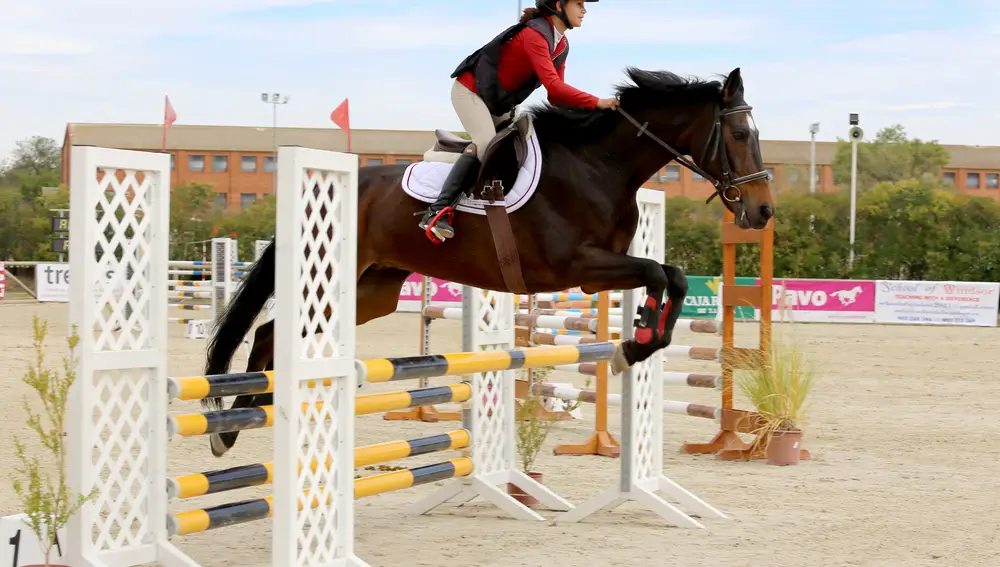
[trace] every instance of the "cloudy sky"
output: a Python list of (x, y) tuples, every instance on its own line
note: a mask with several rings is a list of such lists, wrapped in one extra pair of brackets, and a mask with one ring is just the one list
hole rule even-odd
[[(279, 110), (279, 123), (286, 126), (331, 127), (329, 112), (346, 97), (350, 97), (354, 128), (408, 129), (461, 128), (449, 103), (450, 74), (459, 61), (514, 20), (516, 0), (129, 0), (0, 0), (0, 160), (18, 140), (38, 133), (61, 141), (67, 121), (162, 123), (164, 94), (170, 94), (180, 124), (271, 125), (271, 108), (259, 101), (262, 90), (290, 94), (291, 102)], [(849, 112), (858, 112), (867, 134), (894, 123), (903, 123), (911, 136), (958, 144), (1000, 145), (1000, 0), (716, 0), (710, 3), (667, 0), (616, 0), (591, 4), (584, 26), (571, 32), (567, 82), (599, 96), (607, 96), (627, 65), (701, 75), (720, 74), (741, 66), (754, 116), (764, 139), (807, 139), (810, 122), (821, 122), (821, 141), (846, 136)]]

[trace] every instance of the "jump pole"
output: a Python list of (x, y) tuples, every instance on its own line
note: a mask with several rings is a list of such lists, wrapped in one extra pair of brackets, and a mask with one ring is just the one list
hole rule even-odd
[[(438, 410), (433, 406), (422, 406), (406, 410), (389, 412), (384, 415), (382, 419), (389, 420), (418, 421), (428, 422), (451, 421), (462, 421), (462, 412), (443, 412)], [(432, 299), (431, 288), (431, 277), (422, 276), (420, 318), (420, 355), (430, 355), (430, 331), (432, 319), (426, 315), (425, 311), (430, 304)], [(418, 383), (421, 388), (429, 386), (428, 378), (421, 378)]]

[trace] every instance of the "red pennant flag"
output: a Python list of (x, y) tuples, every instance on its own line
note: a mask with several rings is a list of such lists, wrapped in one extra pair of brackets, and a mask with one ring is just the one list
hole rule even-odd
[(177, 117), (176, 113), (171, 103), (168, 95), (165, 95), (164, 121), (163, 124), (162, 151), (166, 152), (166, 146), (167, 128), (171, 126), (176, 121)]
[(345, 98), (343, 102), (334, 109), (330, 116), (330, 118), (334, 123), (336, 125), (347, 132), (347, 152), (351, 153), (351, 137), (349, 111), (349, 99)]

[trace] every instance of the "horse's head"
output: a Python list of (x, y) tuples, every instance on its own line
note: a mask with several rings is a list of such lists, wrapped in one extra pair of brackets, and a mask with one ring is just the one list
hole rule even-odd
[[(677, 161), (703, 176), (714, 185), (715, 191), (708, 201), (718, 196), (734, 215), (737, 226), (746, 229), (763, 229), (774, 214), (774, 205), (767, 174), (761, 155), (758, 131), (751, 115), (752, 107), (746, 102), (740, 68), (735, 68), (723, 83), (685, 80), (671, 73), (630, 69), (629, 74), (637, 86), (621, 88), (623, 114), (637, 126), (641, 133), (649, 134), (657, 142), (672, 153)], [(642, 117), (639, 121), (630, 115), (629, 109)], [(676, 150), (664, 141), (664, 137), (676, 144)], [(691, 156), (690, 161), (679, 153)]]
[(706, 148), (700, 164), (712, 177), (715, 184), (716, 193), (735, 216), (737, 227), (763, 229), (774, 214), (774, 204), (767, 173), (762, 160), (758, 130), (751, 114), (752, 108), (744, 99), (744, 87), (739, 67), (728, 75), (722, 91), (722, 100), (710, 135), (706, 143), (715, 149)]

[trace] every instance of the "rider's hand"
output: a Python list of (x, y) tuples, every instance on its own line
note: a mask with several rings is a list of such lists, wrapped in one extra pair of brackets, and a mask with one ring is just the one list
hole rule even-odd
[(605, 98), (599, 99), (597, 104), (597, 108), (602, 109), (614, 109), (619, 106), (620, 102), (617, 98)]

